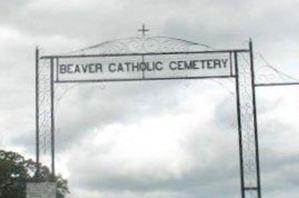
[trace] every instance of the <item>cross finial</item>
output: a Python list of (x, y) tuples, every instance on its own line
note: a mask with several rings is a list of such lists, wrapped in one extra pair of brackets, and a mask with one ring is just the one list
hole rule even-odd
[(142, 36), (144, 37), (146, 32), (149, 32), (150, 30), (145, 28), (145, 26), (143, 23), (142, 28), (143, 29), (139, 29), (138, 32), (142, 32)]

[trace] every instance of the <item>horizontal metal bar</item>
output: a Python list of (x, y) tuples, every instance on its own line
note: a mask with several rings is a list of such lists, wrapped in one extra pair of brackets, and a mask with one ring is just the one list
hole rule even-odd
[(197, 77), (182, 77), (164, 78), (146, 78), (142, 79), (142, 78), (122, 79), (103, 79), (85, 80), (63, 80), (55, 81), (55, 83), (93, 83), (110, 82), (116, 82), (133, 81), (147, 81), (164, 80), (184, 80), (201, 79), (219, 78), (235, 78), (234, 74), (233, 76), (215, 76)]
[(244, 190), (257, 190), (259, 188), (257, 187), (244, 187)]
[(247, 49), (232, 49), (230, 50), (215, 50), (201, 51), (197, 51), (169, 52), (162, 52), (142, 53), (123, 53), (103, 54), (91, 54), (71, 55), (47, 55), (39, 57), (42, 59), (59, 58), (79, 58), (98, 57), (110, 57), (129, 56), (147, 56), (162, 55), (166, 55), (193, 54), (198, 54), (217, 53), (222, 53), (241, 52), (249, 52), (249, 50)]
[(263, 83), (255, 84), (256, 87), (263, 87), (278, 86), (290, 86), (299, 85), (299, 82), (287, 82), (285, 83)]

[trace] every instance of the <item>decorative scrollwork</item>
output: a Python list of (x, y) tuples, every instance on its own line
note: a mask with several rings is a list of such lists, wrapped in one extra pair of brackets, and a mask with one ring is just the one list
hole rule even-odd
[[(239, 62), (238, 66), (239, 74), (238, 72), (239, 80), (239, 88), (241, 119), (241, 124), (243, 151), (243, 163), (244, 183), (245, 187), (258, 187), (257, 180), (256, 148), (255, 133), (254, 112), (253, 99), (252, 78), (251, 67), (250, 67), (248, 54), (239, 54), (238, 58)], [(247, 197), (257, 198), (258, 196), (257, 191), (254, 190), (250, 191), (245, 191)]]
[(78, 54), (82, 55), (87, 54), (112, 54), (133, 53), (149, 53), (170, 52), (174, 52), (189, 51), (210, 49), (209, 46), (179, 39), (170, 38), (166, 37), (135, 37), (133, 38), (129, 38), (110, 41), (102, 43), (76, 51), (68, 53), (66, 54)]
[(262, 54), (258, 53), (257, 55), (256, 53), (256, 59), (255, 61), (259, 63), (260, 66), (257, 68), (256, 73), (256, 83), (259, 84), (277, 83), (292, 82), (298, 82), (299, 80), (279, 70), (273, 66), (266, 60)]

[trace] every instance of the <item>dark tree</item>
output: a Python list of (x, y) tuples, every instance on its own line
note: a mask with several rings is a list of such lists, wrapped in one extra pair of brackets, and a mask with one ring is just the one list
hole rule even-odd
[(38, 182), (53, 181), (57, 182), (57, 198), (64, 198), (69, 191), (68, 187), (67, 180), (63, 179), (61, 175), (55, 176), (54, 179), (51, 175), (48, 167), (40, 165), (40, 173), (38, 178), (36, 175), (36, 169), (37, 165), (34, 161), (30, 159), (26, 160), (23, 156), (17, 153), (13, 152), (7, 152), (3, 150), (0, 150), (0, 198), (26, 198), (26, 182)]

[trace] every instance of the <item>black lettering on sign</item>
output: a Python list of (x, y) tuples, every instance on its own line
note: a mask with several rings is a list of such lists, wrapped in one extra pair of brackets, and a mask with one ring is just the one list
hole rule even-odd
[(178, 61), (177, 64), (178, 65), (177, 69), (180, 70), (184, 70), (185, 69), (187, 65), (186, 65), (185, 61)]
[(68, 67), (64, 64), (60, 64), (62, 65), (59, 65), (59, 73), (63, 74), (66, 73), (66, 67)]
[(59, 73), (62, 74), (82, 73), (92, 73), (103, 72), (102, 64), (100, 63), (89, 63), (85, 64), (60, 64), (59, 67)]
[(73, 66), (73, 64), (68, 64), (67, 67), (66, 73), (72, 73), (71, 69)]
[(193, 60), (192, 63), (193, 69), (199, 69), (198, 65), (199, 61), (197, 60)]
[(213, 63), (214, 61), (214, 67), (217, 68), (222, 68), (221, 63), (222, 62), (218, 59), (214, 59)]
[(170, 61), (169, 64), (169, 68), (172, 70), (176, 70), (177, 64), (178, 63), (174, 61)]
[(146, 64), (148, 63), (142, 62), (140, 64), (141, 71), (145, 71), (146, 70), (148, 65)]
[[(89, 67), (90, 69), (90, 65), (93, 65), (91, 64), (87, 64), (85, 65), (81, 65), (83, 73), (86, 73)], [(79, 68), (79, 65), (78, 66)], [(79, 70), (79, 72), (80, 72), (80, 71)]]
[(125, 62), (124, 65), (126, 67), (126, 71), (129, 72), (130, 72), (130, 63), (129, 62)]
[(75, 68), (74, 73), (80, 73), (80, 69), (79, 65), (76, 65)]
[[(134, 73), (135, 69), (138, 73), (139, 69), (140, 69), (138, 64), (136, 63), (132, 63), (132, 70)], [(130, 63), (130, 65), (131, 65), (131, 64)]]
[(108, 67), (108, 68), (110, 72), (115, 72), (116, 70), (116, 68), (114, 67), (116, 67), (115, 63), (110, 63)]
[(98, 63), (96, 64), (95, 65), (95, 71), (97, 74), (98, 71), (103, 72), (102, 64)]
[(124, 70), (123, 65), (122, 67), (122, 63), (119, 63), (117, 68), (117, 72), (121, 72), (119, 71), (123, 72)]
[(206, 60), (207, 68), (210, 69), (214, 69), (215, 67), (215, 65), (213, 65), (213, 60)]
[(223, 68), (227, 68), (227, 65), (228, 59), (221, 59), (221, 60), (223, 67)]
[[(155, 64), (155, 68), (160, 71), (163, 69), (163, 63), (160, 61), (159, 61)], [(161, 67), (159, 67), (160, 64)]]

